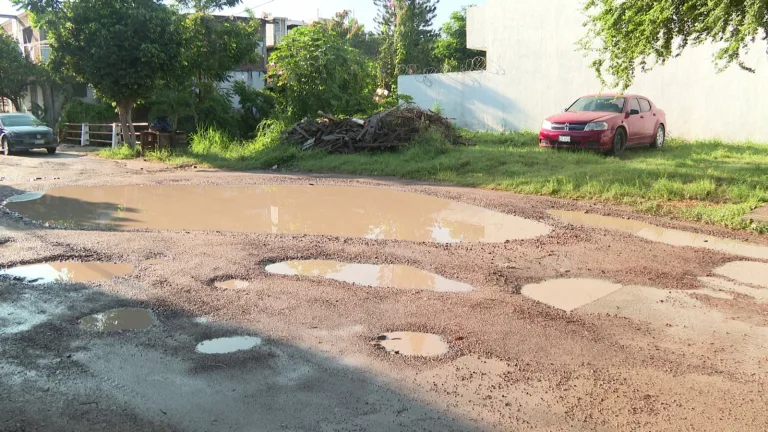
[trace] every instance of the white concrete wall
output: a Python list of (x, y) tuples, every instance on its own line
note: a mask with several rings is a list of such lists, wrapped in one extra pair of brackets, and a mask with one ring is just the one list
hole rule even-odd
[[(600, 85), (583, 54), (574, 44), (584, 33), (581, 3), (571, 0), (488, 0), (484, 6), (468, 15), (468, 39), (474, 46), (487, 45), (488, 70), (483, 72), (421, 76), (402, 76), (399, 80), (400, 91), (413, 97), (421, 107), (429, 108), (438, 100), (447, 116), (456, 118), (458, 124), (475, 129), (500, 131), (505, 130), (538, 130), (544, 118), (560, 111), (582, 95), (601, 91)], [(755, 44), (747, 63), (757, 69), (757, 74), (749, 74), (734, 66), (718, 74), (711, 60), (715, 50), (712, 46), (690, 48), (680, 57), (646, 74), (638, 74), (635, 83), (628, 91), (647, 96), (667, 112), (669, 133), (676, 137), (691, 139), (717, 138), (726, 140), (768, 142), (768, 135), (762, 129), (768, 114), (768, 58), (764, 41)], [(484, 37), (470, 34), (477, 31), (484, 32)], [(489, 20), (484, 26), (479, 17)]]

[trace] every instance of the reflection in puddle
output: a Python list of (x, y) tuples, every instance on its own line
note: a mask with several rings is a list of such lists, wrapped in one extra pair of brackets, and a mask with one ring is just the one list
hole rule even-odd
[(224, 289), (243, 289), (247, 288), (250, 284), (249, 282), (241, 280), (234, 279), (232, 280), (223, 281), (214, 283), (214, 286)]
[(537, 284), (532, 284), (524, 286), (521, 291), (522, 295), (532, 299), (565, 311), (571, 311), (594, 301), (622, 288), (622, 285), (600, 280), (590, 279), (556, 279), (547, 281)]
[(759, 259), (768, 259), (768, 247), (751, 244), (735, 240), (725, 239), (678, 230), (663, 228), (643, 222), (612, 217), (566, 211), (550, 210), (550, 214), (560, 218), (565, 222), (570, 224), (600, 228), (629, 233), (651, 241), (658, 242), (675, 246), (705, 248), (730, 254)]
[(92, 262), (52, 262), (15, 267), (4, 271), (0, 271), (0, 275), (22, 278), (29, 283), (41, 284), (55, 282), (91, 282), (95, 281), (108, 280), (114, 277), (127, 275), (133, 272), (134, 268), (133, 265), (127, 264)]
[(729, 263), (715, 270), (716, 274), (727, 277), (736, 281), (766, 288), (768, 288), (768, 264), (764, 263), (743, 261)]
[(401, 265), (377, 265), (346, 263), (334, 261), (318, 260), (305, 260), (303, 261), (289, 261), (270, 265), (266, 267), (267, 271), (274, 274), (287, 275), (315, 276), (372, 287), (389, 287), (402, 289), (427, 290), (442, 292), (468, 292), (473, 290), (472, 286), (464, 283), (448, 279), (441, 276), (412, 267)]
[(259, 337), (239, 336), (235, 337), (221, 338), (204, 341), (199, 343), (196, 348), (197, 352), (205, 354), (225, 354), (244, 350), (248, 350), (257, 346), (261, 345), (262, 341)]
[(80, 325), (84, 328), (89, 330), (100, 331), (134, 330), (142, 330), (150, 327), (154, 321), (150, 312), (145, 309), (127, 308), (116, 309), (86, 317), (80, 320)]
[(13, 196), (6, 199), (6, 203), (12, 203), (29, 201), (36, 200), (40, 198), (46, 194), (39, 192), (29, 192), (22, 194)]
[(447, 243), (470, 242), (503, 242), (508, 240), (533, 238), (548, 234), (552, 228), (542, 223), (462, 203), (420, 194), (377, 188), (326, 186), (225, 186), (164, 185), (148, 186), (61, 187), (51, 189), (39, 200), (7, 204), (8, 208), (34, 220), (62, 225), (125, 229), (201, 230), (324, 235)]
[(377, 337), (373, 344), (383, 347), (386, 351), (407, 356), (438, 356), (447, 353), (449, 348), (447, 343), (439, 336), (434, 334), (413, 332), (394, 332), (383, 334)]

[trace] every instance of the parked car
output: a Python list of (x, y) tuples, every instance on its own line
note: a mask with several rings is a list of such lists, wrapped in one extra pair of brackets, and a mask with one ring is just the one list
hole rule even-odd
[(582, 97), (561, 113), (548, 117), (543, 124), (538, 138), (541, 147), (589, 149), (619, 155), (628, 147), (649, 145), (659, 149), (665, 144), (667, 123), (665, 113), (646, 97), (638, 95), (624, 95), (602, 94)]
[(5, 113), (0, 115), (0, 154), (7, 155), (12, 151), (25, 150), (44, 148), (51, 154), (55, 153), (57, 149), (57, 141), (52, 129), (48, 127), (41, 121), (32, 115), (24, 113)]

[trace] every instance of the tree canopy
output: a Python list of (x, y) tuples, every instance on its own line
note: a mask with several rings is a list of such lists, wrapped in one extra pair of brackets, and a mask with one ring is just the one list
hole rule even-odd
[(33, 81), (38, 72), (37, 66), (26, 56), (22, 52), (17, 41), (12, 37), (6, 33), (0, 32), (0, 97), (4, 97), (11, 101), (17, 111), (22, 111), (22, 101), (27, 91), (29, 84)]
[(459, 70), (461, 66), (470, 63), (474, 58), (481, 57), (485, 57), (485, 52), (474, 50), (467, 48), (467, 7), (465, 6), (460, 11), (456, 11), (451, 14), (449, 20), (441, 27), (441, 38), (436, 42), (434, 54), (437, 61), (444, 67), (450, 70)]
[(270, 62), (274, 64), (269, 73), (268, 77), (274, 84), (287, 114), (293, 117), (313, 116), (320, 110), (336, 114), (351, 115), (368, 111), (372, 105), (373, 90), (375, 85), (374, 75), (371, 66), (365, 57), (326, 25), (315, 24), (309, 26), (297, 28), (287, 34), (271, 55)]
[(646, 71), (679, 55), (688, 46), (712, 43), (719, 47), (713, 61), (720, 71), (734, 64), (747, 71), (754, 72), (753, 67), (744, 61), (744, 56), (758, 38), (768, 38), (768, 3), (764, 0), (732, 0), (728, 1), (692, 0), (588, 0), (585, 5), (587, 34), (580, 42), (582, 49), (596, 56), (591, 65), (604, 86), (626, 89), (632, 84), (637, 70)]

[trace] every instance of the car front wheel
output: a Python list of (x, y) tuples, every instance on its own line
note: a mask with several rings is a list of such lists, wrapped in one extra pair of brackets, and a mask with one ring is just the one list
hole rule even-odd
[(664, 125), (660, 124), (657, 129), (654, 141), (651, 145), (652, 148), (661, 148), (664, 146), (665, 142), (665, 130)]
[(10, 148), (8, 140), (5, 136), (0, 139), (0, 154), (7, 156), (8, 156), (10, 152)]
[(627, 141), (627, 137), (626, 132), (622, 129), (618, 129), (615, 134), (614, 137), (611, 152), (611, 154), (615, 156), (619, 156), (624, 150), (626, 146)]
[(55, 154), (57, 150), (57, 148), (55, 147), (50, 147), (46, 149), (49, 154)]

